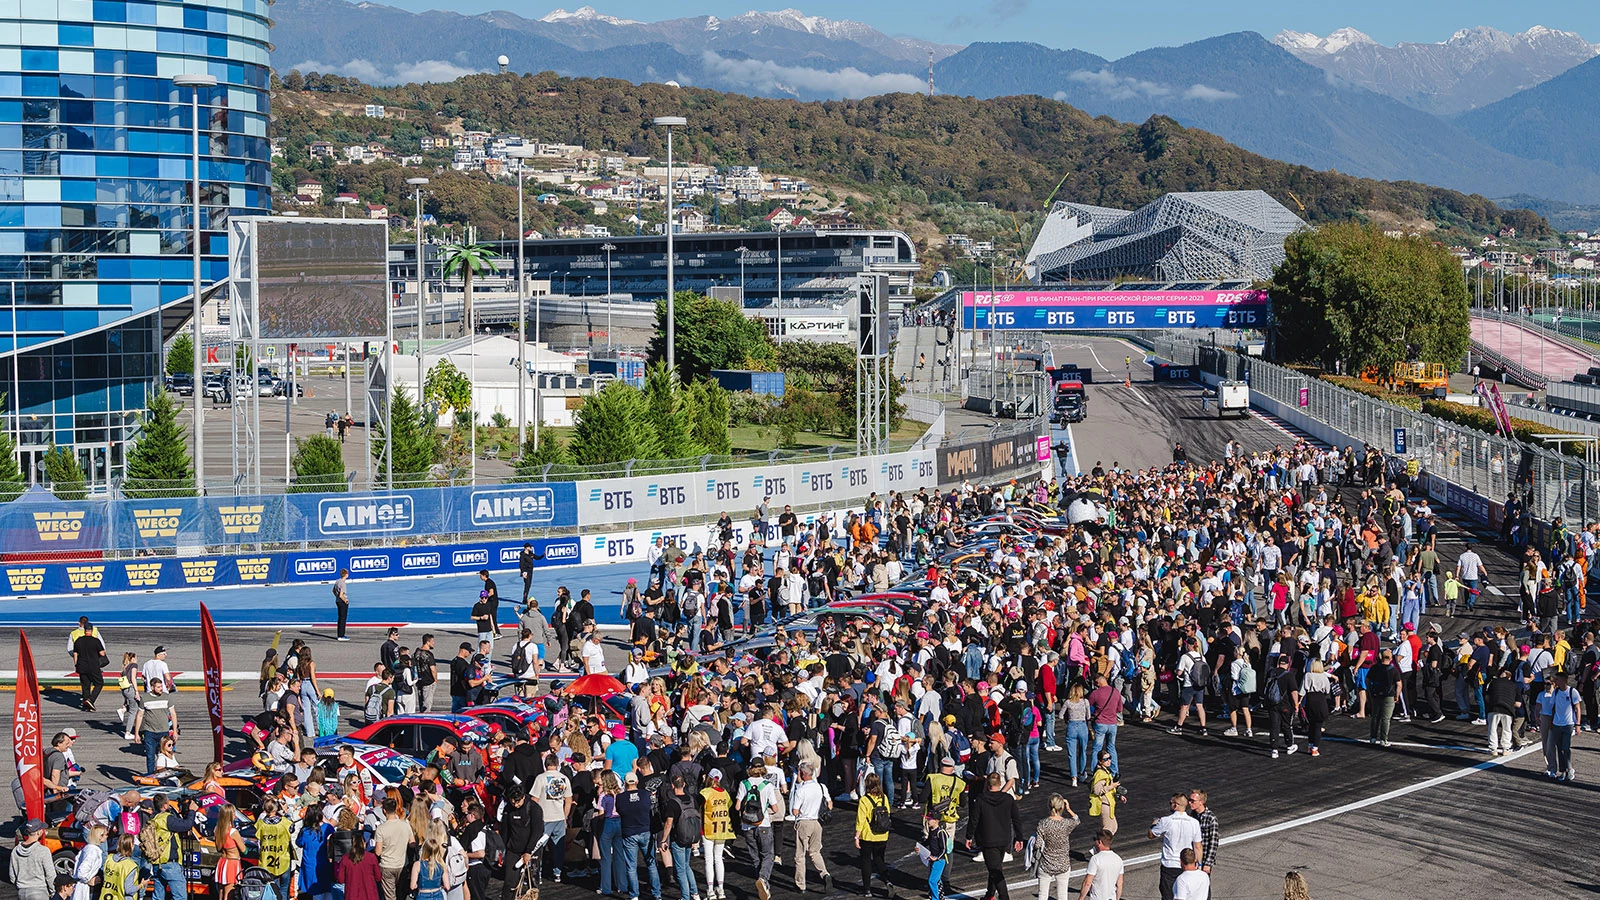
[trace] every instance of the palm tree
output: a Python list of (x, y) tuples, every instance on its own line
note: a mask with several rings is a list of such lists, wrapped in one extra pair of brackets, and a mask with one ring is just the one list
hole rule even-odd
[(494, 253), (487, 245), (463, 242), (445, 245), (441, 250), (444, 277), (448, 278), (459, 274), (463, 282), (463, 325), (465, 333), (470, 334), (475, 330), (475, 321), (473, 317), (473, 280), (474, 276), (496, 268)]

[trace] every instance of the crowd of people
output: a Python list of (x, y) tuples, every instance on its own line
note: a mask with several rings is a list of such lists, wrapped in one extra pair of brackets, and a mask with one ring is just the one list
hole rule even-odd
[[(1445, 635), (1443, 622), (1473, 613), (1486, 586), (1484, 561), (1472, 545), (1444, 559), (1433, 512), (1377, 454), (1322, 450), (1303, 443), (1250, 454), (1230, 442), (1222, 460), (1136, 472), (1098, 465), (1076, 477), (873, 498), (839, 526), (780, 513), (774, 539), (737, 547), (726, 516), (705, 547), (654, 546), (644, 588), (629, 577), (618, 608), (629, 623), (624, 663), (596, 623), (593, 593), (560, 591), (547, 607), (525, 587), (515, 642), (497, 638), (499, 591), (488, 571), (474, 613), (480, 634), (442, 662), (428, 634), (414, 651), (389, 634), (360, 704), (368, 722), (401, 712), (445, 711), (435, 685), (447, 683), (453, 712), (473, 705), (498, 672), (516, 677), (537, 718), (481, 748), (451, 738), (430, 752), (403, 784), (375, 788), (351, 770), (330, 778), (304, 747), (347, 730), (303, 643), (266, 658), (260, 686), (265, 708), (252, 739), (260, 774), (274, 785), (256, 810), (146, 802), (133, 853), (155, 876), (157, 899), (185, 892), (165, 868), (178, 835), (204, 832), (222, 848), (237, 815), (251, 818), (279, 899), (513, 898), (544, 877), (627, 899), (723, 900), (729, 861), (743, 849), (759, 900), (769, 900), (782, 855), (789, 854), (793, 889), (834, 888), (839, 846), (823, 844), (824, 825), (839, 811), (851, 817), (858, 872), (838, 884), (868, 894), (920, 883), (933, 900), (948, 896), (951, 855), (969, 852), (988, 872), (984, 900), (1009, 900), (1007, 866), (1021, 856), (1043, 899), (1068, 896), (1075, 843), (1085, 852), (1082, 897), (1121, 898), (1119, 730), (1135, 720), (1199, 738), (1236, 742), (1272, 759), (1335, 752), (1323, 737), (1331, 716), (1369, 719), (1369, 741), (1387, 748), (1398, 725), (1452, 714), (1485, 727), (1489, 749), (1504, 753), (1539, 740), (1550, 778), (1572, 779), (1571, 735), (1595, 727), (1597, 648), (1583, 588), (1599, 532), (1555, 530), (1548, 547), (1530, 547), (1522, 579), (1524, 632), (1495, 626)], [(1173, 794), (1170, 812), (1147, 828), (1161, 841), (1161, 898), (1208, 898), (1222, 831), (1201, 787)], [(176, 768), (168, 677), (160, 648), (147, 664), (126, 653), (120, 681), (129, 738), (144, 741), (151, 771)], [(888, 589), (908, 578), (926, 579), (897, 610), (823, 621), (804, 614), (829, 601)], [(618, 677), (623, 699), (604, 708), (578, 700), (555, 675), (578, 671)], [(119, 857), (129, 818), (107, 818), (99, 871)], [(895, 872), (889, 841), (911, 841), (925, 873)], [(87, 623), (71, 641), (75, 660), (95, 658), (94, 631)], [(222, 854), (214, 876), (227, 900), (238, 855)], [(1027, 822), (1018, 800), (1048, 792), (1048, 814)], [(1055, 791), (1044, 776), (1042, 754), (1062, 754)], [(1577, 577), (1577, 599), (1544, 616), (1551, 593), (1566, 596)], [(99, 692), (85, 680), (83, 707), (92, 712)], [(1293, 874), (1284, 895), (1306, 895)], [(54, 769), (47, 786), (68, 790)], [(1072, 840), (1085, 817), (1093, 832)]]

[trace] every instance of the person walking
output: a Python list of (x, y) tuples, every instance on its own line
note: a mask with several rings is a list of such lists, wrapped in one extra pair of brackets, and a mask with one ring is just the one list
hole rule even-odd
[(1078, 787), (1080, 779), (1088, 780), (1093, 764), (1094, 755), (1091, 751), (1089, 721), (1092, 714), (1092, 705), (1086, 698), (1082, 683), (1074, 683), (1067, 691), (1067, 698), (1062, 705), (1066, 722), (1066, 736), (1069, 767), (1072, 787)]
[(726, 900), (724, 857), (727, 843), (733, 839), (733, 797), (722, 785), (723, 773), (719, 768), (712, 768), (707, 775), (707, 786), (700, 791), (703, 826), (701, 847), (706, 881), (706, 900)]
[(689, 795), (687, 779), (682, 774), (671, 777), (671, 794), (664, 799), (663, 810), (662, 850), (670, 856), (677, 881), (681, 900), (700, 900), (701, 896), (693, 868), (693, 850), (702, 838), (704, 819), (693, 797)]
[(333, 583), (332, 590), (336, 606), (337, 623), (336, 640), (342, 642), (349, 641), (346, 631), (349, 608), (348, 586), (349, 570), (342, 567)]
[(1400, 690), (1400, 674), (1394, 663), (1392, 650), (1384, 649), (1379, 653), (1378, 662), (1369, 668), (1366, 681), (1367, 693), (1372, 704), (1370, 712), (1371, 718), (1369, 725), (1369, 742), (1384, 747), (1390, 746), (1389, 732)]
[(1281, 745), (1286, 744), (1286, 753), (1292, 754), (1298, 751), (1298, 745), (1293, 742), (1293, 719), (1299, 704), (1297, 688), (1291, 667), (1292, 657), (1287, 653), (1279, 653), (1276, 671), (1268, 674), (1263, 699), (1269, 718), (1269, 746), (1272, 759), (1279, 758)]
[(1220, 842), (1220, 831), (1217, 816), (1207, 807), (1207, 793), (1202, 789), (1192, 789), (1188, 796), (1188, 807), (1190, 814), (1200, 826), (1202, 845), (1199, 861), (1199, 867), (1209, 878), (1215, 863)]
[(130, 651), (123, 653), (123, 660), (117, 684), (122, 697), (122, 705), (117, 712), (117, 717), (123, 724), (123, 740), (131, 742), (139, 739), (135, 733), (134, 724), (139, 710), (140, 694), (140, 673), (137, 653)]
[(651, 812), (654, 801), (648, 792), (640, 788), (640, 774), (636, 771), (630, 771), (625, 774), (623, 792), (616, 798), (616, 807), (621, 823), (622, 851), (621, 867), (623, 871), (628, 899), (637, 900), (640, 896), (639, 864), (642, 858), (649, 877), (650, 897), (654, 900), (661, 899), (661, 882), (651, 832)]
[(966, 838), (967, 849), (978, 848), (987, 873), (987, 881), (982, 900), (1010, 900), (1003, 865), (1012, 851), (1021, 852), (1026, 833), (1015, 796), (1004, 790), (1004, 784), (999, 773), (990, 773), (987, 779), (987, 790), (972, 802)]
[(1185, 850), (1191, 851), (1195, 860), (1202, 851), (1202, 836), (1199, 824), (1188, 812), (1188, 796), (1182, 793), (1172, 795), (1169, 815), (1153, 820), (1148, 835), (1152, 839), (1159, 838), (1163, 841), (1160, 856), (1160, 893), (1162, 900), (1174, 900), (1174, 885), (1185, 867), (1182, 855)]
[(1079, 817), (1073, 813), (1067, 801), (1060, 794), (1052, 794), (1049, 800), (1051, 813), (1038, 824), (1035, 832), (1038, 875), (1038, 900), (1049, 900), (1053, 884), (1056, 900), (1068, 900), (1071, 869), (1070, 834), (1080, 823)]
[(1092, 816), (1099, 816), (1102, 828), (1113, 835), (1117, 833), (1118, 827), (1115, 815), (1120, 793), (1120, 780), (1111, 772), (1111, 755), (1103, 750), (1091, 779), (1088, 814)]
[(415, 837), (409, 823), (403, 816), (397, 800), (392, 797), (385, 797), (381, 805), (383, 820), (373, 832), (373, 854), (377, 857), (380, 874), (381, 891), (383, 900), (397, 900), (401, 875), (406, 863), (410, 846), (415, 843)]
[(82, 633), (74, 640), (71, 653), (75, 673), (79, 679), (81, 695), (80, 706), (83, 711), (93, 712), (104, 686), (103, 670), (109, 665), (105, 646), (96, 628), (87, 622), (82, 625)]
[[(1110, 755), (1112, 774), (1119, 772), (1116, 742), (1117, 732), (1123, 709), (1123, 700), (1120, 692), (1110, 684), (1108, 675), (1102, 673), (1095, 678), (1096, 687), (1089, 695), (1088, 699), (1093, 710), (1093, 754), (1097, 759), (1103, 750)], [(1205, 717), (1202, 699), (1200, 711), (1200, 723), (1204, 734)]]
[(797, 891), (804, 893), (806, 889), (808, 859), (818, 870), (825, 891), (831, 890), (832, 882), (822, 852), (823, 836), (821, 818), (825, 811), (831, 814), (832, 800), (827, 791), (816, 779), (816, 764), (808, 760), (801, 763), (798, 769), (798, 779), (791, 791), (788, 810), (793, 815), (795, 836), (794, 863), (794, 878)]
[(1308, 751), (1311, 757), (1321, 756), (1319, 747), (1325, 723), (1330, 714), (1330, 700), (1333, 682), (1332, 678), (1326, 671), (1322, 660), (1313, 658), (1300, 684), (1300, 703), (1307, 719)]
[[(874, 772), (866, 776), (858, 804), (854, 835), (855, 844), (858, 851), (862, 882), (860, 892), (861, 896), (871, 896), (871, 877), (875, 873), (885, 882), (887, 896), (892, 900), (894, 892), (886, 859), (886, 848), (892, 821), (892, 803), (885, 792), (883, 780)], [(768, 900), (764, 895), (760, 900)]]
[(1572, 739), (1583, 714), (1582, 700), (1578, 691), (1570, 686), (1568, 673), (1563, 670), (1555, 672), (1553, 689), (1540, 697), (1541, 707), (1548, 709), (1551, 732), (1549, 739), (1550, 755), (1552, 759), (1551, 777), (1561, 781), (1572, 781), (1576, 776), (1572, 763)]

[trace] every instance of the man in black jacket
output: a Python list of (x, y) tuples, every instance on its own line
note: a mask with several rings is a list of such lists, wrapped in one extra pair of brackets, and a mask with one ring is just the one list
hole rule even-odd
[(988, 775), (986, 792), (970, 804), (970, 815), (966, 838), (966, 846), (969, 851), (976, 845), (981, 852), (988, 878), (983, 900), (1010, 900), (1003, 867), (1008, 851), (1021, 852), (1026, 832), (1015, 797), (1002, 790), (1003, 783), (998, 772)]
[(502, 789), (507, 790), (513, 786), (519, 786), (526, 792), (544, 769), (541, 763), (540, 755), (534, 746), (528, 742), (526, 730), (518, 733), (515, 748), (505, 757), (499, 779)]
[(533, 864), (532, 852), (544, 832), (543, 814), (538, 805), (528, 801), (526, 790), (518, 784), (506, 788), (504, 801), (499, 808), (497, 820), (505, 851), (501, 900), (516, 900), (521, 873)]

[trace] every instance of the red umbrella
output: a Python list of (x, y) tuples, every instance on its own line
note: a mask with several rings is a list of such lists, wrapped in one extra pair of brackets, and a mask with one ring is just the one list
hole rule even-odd
[(597, 673), (583, 676), (573, 681), (567, 690), (568, 694), (574, 696), (587, 696), (604, 697), (626, 692), (626, 687), (617, 679), (607, 674)]

